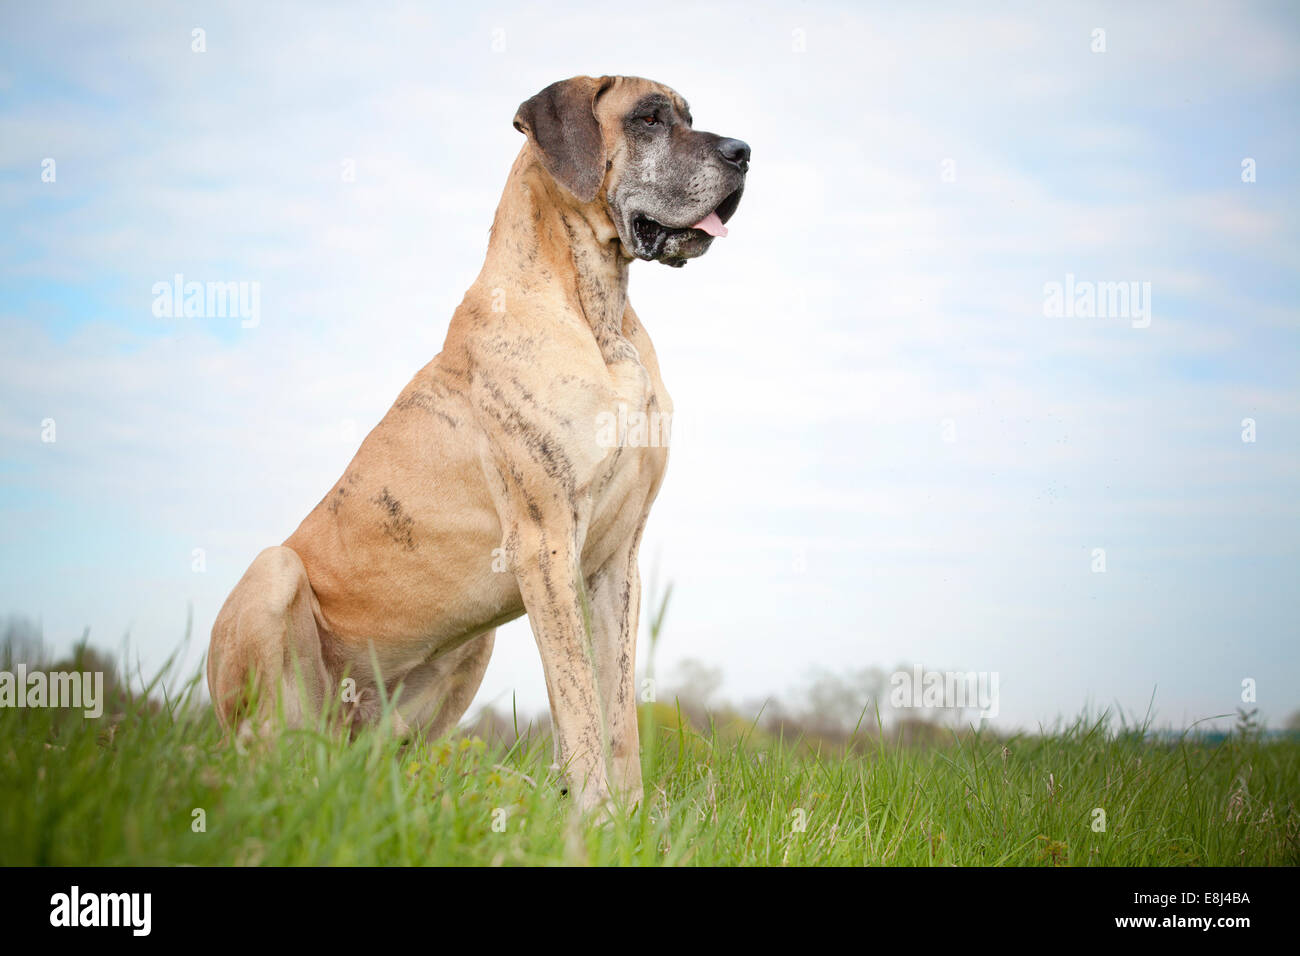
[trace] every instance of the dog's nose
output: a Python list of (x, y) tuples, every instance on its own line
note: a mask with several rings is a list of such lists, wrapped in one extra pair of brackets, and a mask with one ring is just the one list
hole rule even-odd
[(749, 145), (737, 139), (726, 138), (719, 141), (717, 145), (717, 150), (724, 160), (742, 171), (747, 171), (751, 153)]

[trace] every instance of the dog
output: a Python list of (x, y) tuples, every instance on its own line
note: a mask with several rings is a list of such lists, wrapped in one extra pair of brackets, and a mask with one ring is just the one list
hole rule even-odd
[(526, 136), (496, 211), (483, 268), (452, 317), (442, 352), (416, 374), (362, 445), (340, 479), (283, 545), (260, 552), (218, 612), (210, 642), (206, 676), (217, 716), (227, 731), (256, 716), (269, 729), (272, 701), (291, 725), (307, 723), (337, 700), (339, 717), (352, 728), (377, 723), (389, 698), (395, 733), (439, 735), (453, 727), (468, 708), (488, 665), (497, 626), (527, 613), (542, 661), (553, 724), (555, 761), (582, 810), (641, 800), (642, 788), (634, 681), (640, 589), (638, 550), (649, 511), (665, 474), (667, 447), (599, 433), (612, 416), (670, 419), (673, 410), (650, 339), (628, 300), (628, 268), (634, 258), (678, 267), (706, 252), (740, 203), (751, 157), (747, 143), (694, 129), (688, 104), (671, 88), (639, 77), (579, 76), (552, 84), (519, 106), (513, 125)]

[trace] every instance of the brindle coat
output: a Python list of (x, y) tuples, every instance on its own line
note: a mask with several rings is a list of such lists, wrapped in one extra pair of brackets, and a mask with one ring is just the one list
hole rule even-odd
[(527, 612), (540, 651), (554, 724), (556, 757), (584, 809), (603, 804), (616, 792), (631, 803), (641, 797), (634, 670), (640, 584), (636, 556), (648, 513), (664, 475), (667, 449), (600, 440), (598, 422), (620, 411), (671, 416), (672, 408), (650, 340), (627, 299), (628, 266), (634, 257), (680, 265), (705, 251), (713, 237), (693, 227), (712, 212), (728, 219), (739, 200), (750, 155), (746, 144), (693, 130), (686, 102), (663, 85), (630, 77), (578, 77), (552, 85), (521, 105), (514, 123), (528, 138), (515, 161), (493, 223), (485, 265), (452, 318), (443, 351), (416, 374), (360, 448), (340, 480), (283, 545), (261, 552), (226, 601), (213, 627), (208, 664), (209, 688), (223, 726), (237, 724), (249, 685), (261, 687), (261, 726), (269, 727), (269, 700), (277, 695), (291, 722), (309, 720), (349, 677), (355, 682), (343, 712), (354, 725), (376, 721), (380, 707), (372, 656), (389, 694), (396, 692), (395, 729), (437, 735), (454, 726), (469, 705), (487, 668), (496, 627)]

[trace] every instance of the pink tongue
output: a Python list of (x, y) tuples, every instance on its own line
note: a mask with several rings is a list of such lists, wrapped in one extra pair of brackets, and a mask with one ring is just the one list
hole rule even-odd
[(728, 235), (728, 230), (715, 211), (710, 213), (703, 219), (692, 227), (704, 231), (710, 235), (716, 237), (724, 237)]

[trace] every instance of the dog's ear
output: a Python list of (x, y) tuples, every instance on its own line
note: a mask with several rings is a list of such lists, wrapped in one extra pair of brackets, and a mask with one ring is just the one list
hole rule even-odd
[(595, 114), (595, 104), (599, 96), (613, 84), (613, 76), (600, 78), (578, 77), (554, 83), (520, 105), (513, 122), (515, 128), (527, 135), (540, 154), (544, 165), (553, 178), (583, 202), (592, 202), (597, 195), (604, 177), (606, 160), (602, 132)]

